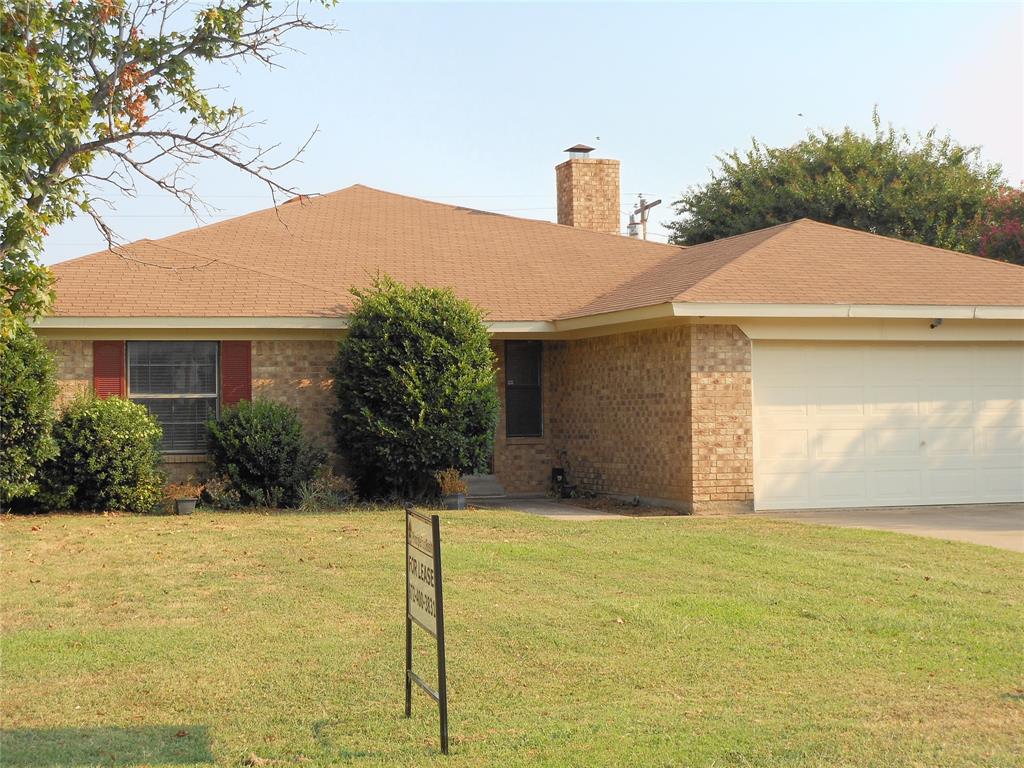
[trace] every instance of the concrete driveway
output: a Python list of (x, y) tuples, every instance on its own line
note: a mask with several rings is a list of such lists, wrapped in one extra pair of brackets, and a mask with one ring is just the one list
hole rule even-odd
[(760, 512), (755, 514), (781, 519), (837, 526), (884, 530), (950, 540), (962, 541), (991, 546), (1024, 553), (1024, 503), (1002, 504), (942, 505), (938, 506), (804, 510)]

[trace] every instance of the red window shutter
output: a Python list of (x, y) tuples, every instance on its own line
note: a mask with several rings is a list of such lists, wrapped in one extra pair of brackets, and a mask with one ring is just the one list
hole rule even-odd
[(96, 395), (101, 398), (113, 396), (126, 397), (125, 364), (125, 341), (93, 341), (93, 388)]
[(252, 392), (251, 351), (251, 341), (221, 341), (221, 399), (223, 405), (232, 405), (242, 400), (251, 400)]

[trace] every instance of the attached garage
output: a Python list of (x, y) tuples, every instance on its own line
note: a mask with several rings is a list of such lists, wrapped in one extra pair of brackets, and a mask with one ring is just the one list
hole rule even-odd
[(1024, 343), (1000, 343), (761, 341), (752, 343), (752, 373), (754, 504), (758, 510), (1024, 501)]

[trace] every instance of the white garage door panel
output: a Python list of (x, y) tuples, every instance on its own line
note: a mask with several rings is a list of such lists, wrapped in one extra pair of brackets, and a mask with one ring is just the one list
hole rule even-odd
[(755, 507), (764, 509), (1024, 501), (1024, 344), (964, 344), (755, 342), (753, 347), (753, 384)]

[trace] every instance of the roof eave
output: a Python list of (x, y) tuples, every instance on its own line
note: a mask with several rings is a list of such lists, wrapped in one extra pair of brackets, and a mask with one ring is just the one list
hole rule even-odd
[(339, 316), (331, 317), (314, 316), (304, 317), (208, 317), (182, 316), (117, 316), (81, 316), (59, 315), (39, 318), (32, 323), (35, 328), (44, 329), (106, 330), (111, 329), (166, 329), (241, 330), (276, 329), (341, 330), (347, 328), (347, 318)]
[[(958, 305), (893, 305), (670, 302), (609, 312), (550, 320), (492, 321), (488, 326), (492, 334), (540, 336), (563, 334), (664, 321), (676, 318), (832, 318), (1024, 320), (1024, 306)], [(43, 330), (189, 329), (242, 331), (247, 330), (315, 330), (344, 331), (348, 326), (347, 317), (174, 317), (109, 317), (60, 315), (37, 319), (32, 325)]]
[(756, 304), (677, 302), (672, 305), (676, 317), (772, 317), (827, 318), (843, 317), (909, 319), (996, 319), (1005, 320), (1024, 319), (1024, 306), (958, 305), (874, 305), (852, 304)]

